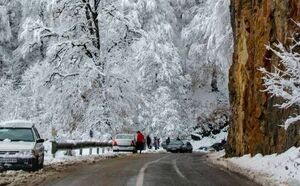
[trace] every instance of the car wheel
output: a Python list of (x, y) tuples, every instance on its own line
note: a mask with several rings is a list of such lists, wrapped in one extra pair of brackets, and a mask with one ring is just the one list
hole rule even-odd
[(38, 157), (36, 157), (33, 161), (31, 169), (32, 172), (38, 171), (39, 170), (39, 166)]
[(42, 157), (42, 160), (40, 164), (39, 165), (39, 169), (43, 169), (44, 161), (44, 154)]

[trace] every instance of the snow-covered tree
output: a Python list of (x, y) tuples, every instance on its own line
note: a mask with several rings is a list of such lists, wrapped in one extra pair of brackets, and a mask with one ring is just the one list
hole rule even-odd
[[(98, 12), (100, 12), (100, 1), (79, 0), (75, 1), (40, 1), (26, 1), (34, 7), (37, 5), (42, 11), (34, 11), (25, 18), (20, 35), (20, 38), (23, 42), (19, 49), (25, 58), (38, 48), (43, 48), (44, 57), (31, 66), (23, 78), (25, 84), (23, 90), (33, 90), (31, 98), (37, 101), (43, 117), (39, 117), (39, 122), (45, 125), (45, 123), (56, 129), (61, 128), (61, 134), (89, 131), (92, 126), (96, 126), (100, 130), (106, 123), (102, 123), (105, 109), (104, 83), (105, 85), (104, 63), (100, 59), (100, 44)], [(98, 114), (85, 114), (85, 112), (92, 113)]]
[[(290, 47), (286, 47), (281, 43), (276, 44), (273, 48), (267, 45), (267, 49), (272, 51), (274, 54), (280, 58), (280, 66), (273, 66), (274, 71), (268, 71), (264, 68), (260, 68), (260, 70), (264, 75), (263, 80), (266, 87), (265, 91), (269, 93), (273, 96), (282, 98), (285, 102), (275, 105), (280, 108), (284, 109), (292, 107), (296, 107), (298, 109), (294, 109), (295, 113), (288, 118), (285, 122), (283, 126), (286, 129), (292, 124), (300, 120), (300, 115), (299, 111), (300, 103), (300, 55), (299, 51), (300, 45), (300, 40), (293, 37), (293, 43)], [(300, 24), (296, 24), (299, 26), (300, 28)]]
[(137, 83), (136, 88), (139, 98), (137, 110), (138, 115), (136, 121), (139, 128), (153, 134), (167, 136), (172, 130), (172, 135), (176, 135), (173, 131), (180, 129), (188, 124), (192, 127), (192, 122), (188, 122), (189, 118), (185, 113), (185, 105), (184, 101), (189, 84), (188, 79), (184, 74), (181, 64), (182, 60), (178, 48), (173, 40), (178, 39), (176, 35), (176, 27), (175, 13), (169, 1), (155, 0), (149, 1), (124, 1), (123, 7), (126, 16), (134, 26), (133, 28), (137, 34), (136, 41), (130, 46), (132, 53), (128, 58), (134, 62), (129, 62), (134, 68)]
[[(209, 82), (205, 79), (209, 78), (213, 81), (218, 77), (221, 89), (225, 89), (224, 85), (228, 81), (226, 77), (231, 63), (233, 47), (233, 42), (232, 29), (230, 23), (230, 15), (229, 10), (230, 0), (220, 0), (212, 1), (208, 0), (206, 1), (199, 1), (199, 3), (187, 9), (182, 16), (184, 20), (189, 22), (182, 32), (182, 37), (185, 44), (187, 59), (186, 64), (186, 68), (192, 76), (193, 84), (200, 84), (200, 86), (204, 86)], [(215, 86), (216, 82), (211, 84)], [(202, 78), (206, 76), (207, 78)]]
[[(182, 0), (178, 1), (168, 0), (55, 0), (18, 0), (12, 1), (0, 0), (1, 14), (0, 23), (6, 27), (0, 29), (0, 61), (1, 97), (0, 114), (1, 120), (12, 119), (19, 117), (32, 120), (37, 123), (48, 138), (51, 133), (63, 138), (87, 138), (90, 129), (94, 130), (95, 137), (108, 136), (123, 130), (140, 130), (160, 136), (171, 135), (186, 135), (195, 125), (200, 112), (209, 112), (215, 108), (219, 98), (216, 94), (226, 94), (226, 83), (215, 83), (227, 78), (221, 65), (226, 65), (231, 55), (225, 51), (231, 49), (230, 29), (226, 29), (230, 22), (229, 17), (228, 0), (215, 2), (208, 0), (198, 1)], [(203, 46), (203, 50), (196, 51), (198, 46)], [(219, 93), (211, 93), (212, 87)], [(12, 35), (10, 37), (2, 38), (6, 34)], [(221, 23), (225, 25), (225, 31)], [(218, 11), (223, 13), (219, 16)]]

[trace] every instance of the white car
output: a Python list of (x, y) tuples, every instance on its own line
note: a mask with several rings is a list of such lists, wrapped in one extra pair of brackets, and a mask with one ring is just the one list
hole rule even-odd
[(136, 153), (137, 151), (136, 146), (136, 142), (135, 135), (133, 134), (119, 134), (115, 136), (115, 138), (112, 143), (113, 147), (113, 151), (116, 152), (120, 151), (124, 151)]
[(29, 169), (33, 171), (43, 168), (44, 158), (44, 148), (43, 144), (44, 140), (40, 138), (40, 136), (37, 130), (32, 122), (19, 120), (17, 121), (11, 121), (0, 123), (0, 169)]

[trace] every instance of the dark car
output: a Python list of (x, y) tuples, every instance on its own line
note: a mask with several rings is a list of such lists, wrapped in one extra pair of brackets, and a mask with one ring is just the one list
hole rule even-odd
[(190, 142), (186, 141), (178, 140), (171, 140), (169, 144), (166, 146), (166, 150), (170, 152), (192, 152), (193, 148)]
[(188, 141), (183, 141), (184, 145), (182, 150), (184, 151), (182, 152), (187, 152), (192, 153), (193, 149), (193, 148), (192, 144)]
[(161, 144), (161, 145), (163, 149), (167, 149), (167, 145), (166, 141), (163, 141)]
[(172, 152), (182, 152), (184, 144), (181, 140), (171, 140), (169, 144), (167, 146), (167, 151)]

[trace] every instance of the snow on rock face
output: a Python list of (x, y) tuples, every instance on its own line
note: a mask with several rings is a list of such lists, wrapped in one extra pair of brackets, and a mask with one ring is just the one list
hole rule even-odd
[[(271, 51), (267, 51), (266, 43), (272, 46), (273, 41), (280, 41), (286, 44), (293, 42), (292, 36), (299, 30), (293, 21), (300, 22), (300, 6), (299, 1), (290, 1), (288, 4), (283, 1), (258, 1), (253, 7), (251, 3), (245, 3), (241, 4), (237, 1), (232, 1), (232, 7), (234, 15), (233, 23), (235, 26), (235, 45), (233, 61), (230, 71), (230, 81), (229, 86), (231, 98), (230, 98), (232, 109), (232, 123), (230, 126), (228, 139), (229, 143), (226, 153), (230, 156), (240, 156), (244, 154), (257, 154), (255, 153), (269, 154), (277, 152), (283, 152), (295, 144), (299, 145), (299, 126), (292, 125), (287, 132), (277, 125), (282, 125), (282, 121), (286, 120), (288, 116), (293, 116), (298, 113), (299, 108), (290, 106), (286, 109), (280, 110), (273, 105), (280, 105), (289, 101), (273, 97), (266, 92), (262, 92), (267, 88), (262, 80), (263, 74), (257, 69), (263, 67), (269, 70), (275, 70), (274, 65), (286, 69), (280, 62), (278, 57)], [(279, 90), (292, 90), (288, 83), (278, 80)], [(279, 76), (291, 78), (283, 72)], [(292, 51), (290, 46), (286, 45), (287, 51)], [(276, 29), (276, 33), (271, 31)], [(284, 86), (279, 85), (283, 82)], [(275, 20), (276, 24), (272, 24)], [(271, 78), (274, 77), (267, 75)]]

